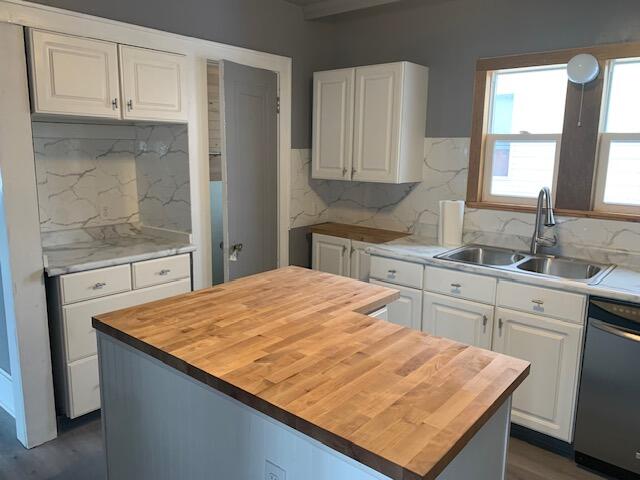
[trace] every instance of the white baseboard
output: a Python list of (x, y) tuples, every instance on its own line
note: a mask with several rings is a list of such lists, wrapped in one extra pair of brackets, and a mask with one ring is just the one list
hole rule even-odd
[(0, 369), (0, 407), (9, 413), (14, 418), (14, 395), (11, 377), (4, 370)]

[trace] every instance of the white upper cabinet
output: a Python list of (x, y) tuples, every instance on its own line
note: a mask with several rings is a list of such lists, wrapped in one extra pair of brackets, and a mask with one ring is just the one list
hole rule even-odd
[(313, 177), (317, 178), (387, 183), (418, 182), (422, 180), (428, 77), (428, 68), (407, 62), (393, 63), (314, 73)]
[(114, 118), (120, 118), (120, 103), (117, 45), (113, 43), (35, 30), (30, 30), (29, 35), (31, 51), (30, 60), (33, 109), (35, 113)]
[(186, 92), (184, 88), (185, 62), (185, 56), (122, 45), (119, 45), (121, 77), (122, 81), (122, 94), (125, 104), (123, 108), (123, 118), (131, 120), (151, 120), (186, 121)]
[(34, 114), (45, 115), (65, 115), (75, 117), (97, 117), (114, 119), (183, 122), (187, 121), (185, 81), (186, 67), (185, 56), (134, 47), (119, 45), (109, 42), (37, 30), (29, 30), (29, 48), (32, 106)]
[(355, 68), (314, 73), (314, 96), (312, 153), (313, 159), (313, 177), (327, 179), (350, 179), (352, 166), (353, 130), (353, 112)]

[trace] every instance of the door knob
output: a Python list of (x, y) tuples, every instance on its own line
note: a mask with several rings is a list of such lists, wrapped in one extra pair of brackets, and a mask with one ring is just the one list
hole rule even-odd
[(242, 243), (232, 244), (230, 251), (230, 255), (229, 256), (230, 261), (236, 261), (238, 260), (238, 256), (240, 252), (243, 248), (243, 244)]

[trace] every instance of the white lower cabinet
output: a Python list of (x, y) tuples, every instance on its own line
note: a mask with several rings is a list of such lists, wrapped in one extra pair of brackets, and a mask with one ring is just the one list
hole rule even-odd
[(369, 314), (369, 316), (382, 320), (388, 320), (388, 309), (386, 306)]
[(343, 238), (314, 233), (312, 240), (312, 269), (343, 276), (350, 276), (350, 256), (351, 240)]
[(388, 321), (394, 323), (413, 329), (420, 330), (421, 323), (422, 301), (422, 291), (415, 289), (396, 285), (375, 280), (370, 280), (370, 283), (398, 290), (401, 294), (399, 299), (387, 305), (388, 312), (387, 317)]
[(370, 268), (370, 255), (366, 252), (366, 248), (370, 245), (369, 243), (353, 240), (351, 240), (350, 261), (350, 277), (362, 281), (367, 282), (369, 278)]
[(312, 237), (312, 269), (324, 272), (349, 277), (366, 282), (369, 278), (370, 264), (370, 256), (365, 250), (371, 243), (358, 241), (340, 237), (314, 233)]
[[(130, 307), (191, 291), (190, 256), (186, 254), (101, 269), (64, 275), (47, 279), (47, 294), (50, 328), (52, 336), (52, 357), (54, 372), (56, 402), (60, 411), (71, 419), (100, 408), (99, 376), (96, 337), (91, 318), (99, 314)], [(98, 284), (104, 284), (104, 289), (110, 288), (121, 293), (101, 296), (103, 289), (99, 289), (100, 294), (93, 293), (97, 298), (86, 299), (86, 292), (94, 292), (87, 286), (99, 280)], [(146, 278), (153, 278), (154, 283), (163, 283), (141, 288)], [(158, 275), (159, 280), (150, 275), (157, 270), (170, 272), (165, 275)], [(77, 295), (70, 294), (78, 291)]]
[[(497, 279), (489, 275), (481, 275), (458, 271), (454, 269), (429, 267), (424, 268), (424, 291), (399, 285), (421, 286), (415, 279), (417, 274), (423, 272), (420, 264), (375, 256), (371, 257), (371, 277), (386, 280), (370, 282), (400, 290), (401, 298), (388, 306), (388, 320), (400, 324), (432, 334), (519, 358), (531, 362), (530, 375), (513, 395), (512, 422), (570, 443), (572, 443), (586, 305), (586, 296), (580, 294)], [(421, 323), (416, 320), (416, 313), (421, 317)]]
[(530, 375), (514, 393), (513, 400), (512, 421), (521, 425), (568, 442), (572, 441), (574, 416), (583, 326), (527, 313), (497, 307), (496, 314), (497, 321), (493, 341), (493, 350), (502, 353), (531, 362)]
[(487, 349), (491, 349), (492, 336), (494, 319), (494, 306), (479, 303), (428, 292), (424, 292), (423, 297), (422, 330), (433, 335), (449, 338), (459, 342)]

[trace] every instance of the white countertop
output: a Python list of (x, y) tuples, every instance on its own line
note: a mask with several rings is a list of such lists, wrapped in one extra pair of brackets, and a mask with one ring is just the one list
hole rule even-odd
[(49, 276), (53, 276), (112, 266), (189, 252), (193, 251), (197, 248), (187, 240), (188, 234), (181, 238), (179, 234), (172, 237), (154, 234), (153, 229), (126, 226), (126, 228), (120, 228), (101, 238), (92, 238), (89, 234), (82, 238), (76, 238), (71, 242), (44, 246), (43, 250), (45, 270)]
[(383, 244), (375, 245), (368, 247), (367, 251), (374, 255), (428, 265), (473, 273), (482, 274), (527, 284), (563, 290), (572, 292), (618, 300), (640, 303), (640, 271), (617, 266), (596, 285), (590, 285), (580, 282), (553, 277), (524, 273), (477, 265), (462, 263), (436, 258), (434, 256), (456, 248), (439, 246), (434, 239), (416, 236), (411, 236)]

